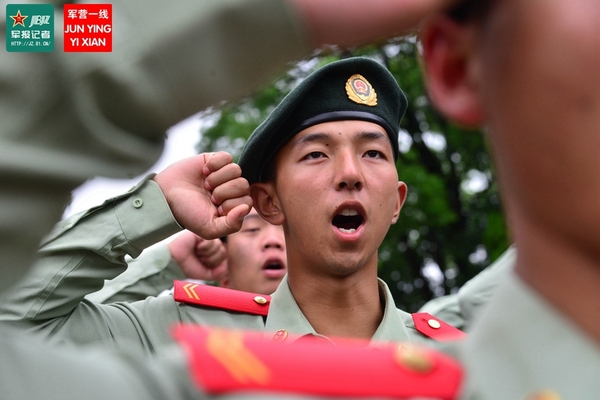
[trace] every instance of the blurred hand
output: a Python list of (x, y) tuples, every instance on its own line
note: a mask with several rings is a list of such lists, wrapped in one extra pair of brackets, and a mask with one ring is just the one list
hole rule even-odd
[(192, 232), (187, 231), (182, 233), (172, 241), (168, 245), (172, 257), (179, 265), (187, 278), (192, 279), (209, 280), (207, 281), (217, 280), (223, 277), (227, 271), (227, 254), (226, 249), (220, 239), (207, 240), (203, 239)]
[(443, 12), (461, 0), (370, 0), (366, 2), (362, 0), (291, 0), (292, 6), (296, 8), (307, 25), (311, 35), (312, 44), (316, 47), (329, 44), (336, 44), (343, 47), (365, 44), (405, 35), (416, 29), (423, 18), (434, 13)]

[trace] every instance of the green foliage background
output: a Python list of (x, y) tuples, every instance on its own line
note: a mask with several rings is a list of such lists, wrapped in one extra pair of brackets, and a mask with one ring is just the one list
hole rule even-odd
[[(391, 41), (385, 44), (346, 51), (332, 49), (291, 66), (289, 71), (252, 96), (234, 104), (226, 104), (212, 111), (214, 125), (204, 131), (198, 147), (199, 152), (225, 150), (237, 157), (248, 136), (279, 102), (301, 79), (320, 66), (338, 59), (358, 55), (374, 57), (388, 67), (407, 96), (409, 104), (401, 125), (402, 135), (401, 153), (397, 165), (399, 176), (409, 186), (409, 194), (398, 223), (392, 226), (380, 248), (379, 257), (379, 276), (387, 282), (399, 308), (414, 311), (431, 298), (452, 293), (496, 258), (508, 247), (507, 233), (493, 170), (484, 135), (477, 131), (466, 131), (450, 123), (432, 108), (425, 93), (418, 55), (418, 45), (412, 36)], [(479, 191), (467, 190), (464, 185), (472, 178), (474, 173), (489, 183), (486, 189)], [(427, 145), (427, 137), (433, 137), (440, 146)], [(432, 275), (426, 271), (441, 271)]]

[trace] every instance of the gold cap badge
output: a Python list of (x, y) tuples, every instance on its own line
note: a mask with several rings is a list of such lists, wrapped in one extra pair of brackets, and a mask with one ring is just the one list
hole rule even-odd
[(363, 76), (359, 74), (352, 75), (347, 81), (345, 88), (349, 99), (359, 104), (362, 104), (370, 106), (377, 106), (377, 95), (375, 91), (370, 84)]

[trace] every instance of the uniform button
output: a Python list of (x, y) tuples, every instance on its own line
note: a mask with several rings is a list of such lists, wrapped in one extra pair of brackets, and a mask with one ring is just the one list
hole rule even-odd
[(434, 365), (433, 361), (428, 355), (421, 351), (413, 349), (407, 349), (401, 345), (397, 348), (396, 355), (396, 362), (400, 365), (411, 371), (422, 374), (428, 373), (433, 369)]
[(267, 303), (268, 301), (265, 297), (261, 296), (256, 296), (255, 298), (254, 296), (254, 301), (258, 304), (263, 305)]
[(553, 391), (549, 390), (544, 390), (533, 394), (526, 399), (528, 400), (561, 400), (561, 396), (557, 393)]
[(434, 329), (439, 329), (441, 326), (440, 322), (436, 320), (432, 319), (429, 319), (428, 322), (427, 322), (430, 327)]
[(143, 205), (143, 200), (140, 198), (135, 198), (132, 203), (135, 208), (141, 208)]
[(284, 329), (280, 329), (273, 334), (272, 340), (276, 342), (281, 342), (285, 341), (288, 336), (288, 332)]

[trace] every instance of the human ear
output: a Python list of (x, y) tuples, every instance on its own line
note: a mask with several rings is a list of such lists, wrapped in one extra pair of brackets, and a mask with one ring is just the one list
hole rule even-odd
[(252, 184), (250, 188), (254, 206), (261, 217), (268, 222), (274, 225), (282, 225), (285, 220), (285, 217), (282, 211), (273, 185), (271, 182), (267, 183), (260, 182)]
[(407, 195), (407, 186), (404, 182), (398, 181), (398, 196), (395, 209), (392, 220), (392, 224), (396, 223), (399, 217), (400, 211), (406, 199)]
[(469, 127), (477, 127), (482, 125), (484, 121), (483, 106), (479, 90), (480, 86), (480, 61), (477, 49), (477, 24), (460, 24), (444, 15), (435, 15), (427, 19), (423, 24), (419, 34), (423, 52), (423, 65), (425, 70), (427, 90), (434, 106), (438, 109), (447, 117), (462, 125)]

